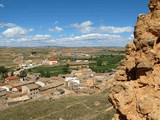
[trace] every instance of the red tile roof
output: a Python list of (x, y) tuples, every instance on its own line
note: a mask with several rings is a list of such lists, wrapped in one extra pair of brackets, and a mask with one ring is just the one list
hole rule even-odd
[(95, 73), (97, 74), (94, 74), (94, 76), (104, 76), (104, 74), (99, 73)]
[(28, 84), (30, 85), (26, 85), (30, 90), (34, 89), (38, 89), (40, 86), (36, 84)]
[(49, 61), (58, 61), (58, 59), (52, 58), (53, 59), (49, 59)]
[(18, 89), (16, 90), (22, 90), (22, 86), (15, 87)]
[(12, 80), (19, 79), (19, 77), (15, 76), (10, 76), (5, 79), (6, 80), (11, 81)]

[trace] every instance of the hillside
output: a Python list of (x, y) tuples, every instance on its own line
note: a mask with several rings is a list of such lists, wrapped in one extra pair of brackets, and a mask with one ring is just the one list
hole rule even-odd
[(111, 120), (114, 114), (115, 114), (115, 110), (112, 107), (112, 106), (107, 99), (107, 98), (109, 91), (110, 90), (106, 90), (105, 92), (94, 95), (88, 96), (78, 96), (63, 98), (57, 99), (41, 100), (35, 101), (28, 103), (23, 104), (13, 107), (10, 108), (0, 112), (0, 119), (3, 120)]

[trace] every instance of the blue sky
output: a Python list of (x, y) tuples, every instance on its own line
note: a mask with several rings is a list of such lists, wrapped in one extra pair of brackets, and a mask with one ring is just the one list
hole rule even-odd
[(147, 13), (148, 9), (147, 5), (149, 0), (121, 0), (123, 1), (115, 0), (0, 0), (0, 46), (53, 46), (102, 46), (125, 46), (129, 42), (133, 41), (133, 36), (134, 26), (137, 19), (138, 14), (143, 13)]

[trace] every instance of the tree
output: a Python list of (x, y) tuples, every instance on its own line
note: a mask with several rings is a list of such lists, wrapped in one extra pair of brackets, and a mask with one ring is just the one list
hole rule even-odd
[(24, 79), (27, 75), (26, 71), (21, 71), (19, 77)]
[(4, 66), (0, 66), (0, 74), (4, 74), (8, 72), (8, 68), (7, 70)]
[(63, 71), (64, 73), (68, 73), (69, 71), (69, 64), (68, 64), (63, 67)]
[(97, 66), (102, 66), (103, 60), (99, 58), (97, 61)]
[(49, 71), (46, 71), (45, 77), (49, 78), (50, 76), (50, 75)]
[(9, 76), (7, 75), (9, 74), (5, 73), (3, 75), (2, 73), (2, 78), (3, 80)]
[(43, 70), (39, 70), (38, 72), (40, 73), (42, 77), (45, 77), (45, 74)]
[(28, 69), (28, 72), (32, 72), (32, 70), (30, 69)]
[(37, 54), (38, 53), (34, 51), (30, 53), (32, 54), (33, 55)]

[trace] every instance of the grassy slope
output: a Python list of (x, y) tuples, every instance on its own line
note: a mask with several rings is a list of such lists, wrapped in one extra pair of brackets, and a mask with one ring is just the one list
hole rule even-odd
[[(17, 106), (13, 108), (10, 108), (6, 110), (0, 112), (0, 119), (3, 120), (59, 120), (59, 118), (63, 118), (65, 120), (111, 120), (112, 117), (115, 112), (114, 109), (109, 109), (111, 110), (106, 111), (106, 109), (111, 107), (111, 105), (107, 99), (108, 94), (108, 90), (107, 92), (98, 94), (97, 95), (87, 96), (81, 96), (64, 98), (53, 100), (55, 99), (45, 100), (41, 100), (32, 102)], [(96, 106), (94, 104), (95, 101), (99, 101), (100, 103), (100, 105)]]

